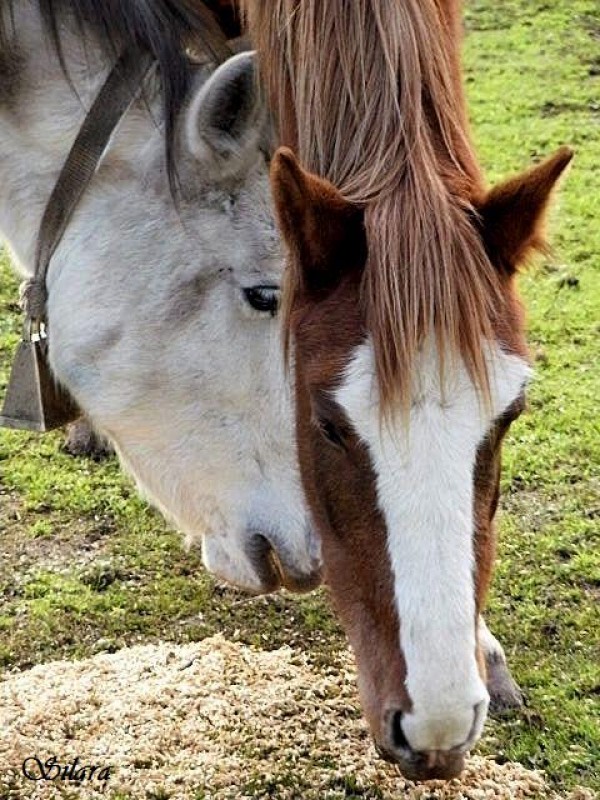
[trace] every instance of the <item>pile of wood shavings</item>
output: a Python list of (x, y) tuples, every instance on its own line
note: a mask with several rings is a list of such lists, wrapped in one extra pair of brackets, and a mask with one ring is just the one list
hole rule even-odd
[[(404, 781), (395, 768), (376, 757), (360, 713), (351, 658), (343, 668), (320, 673), (309, 666), (304, 656), (288, 648), (270, 652), (255, 650), (217, 636), (192, 645), (139, 646), (77, 662), (54, 662), (9, 676), (0, 683), (0, 798), (42, 800), (71, 796), (82, 799), (96, 797), (102, 785), (105, 798), (193, 800), (266, 797), (295, 800), (332, 800), (352, 795), (367, 798), (415, 800), (508, 800), (554, 798), (540, 775), (517, 764), (498, 765), (481, 757), (472, 757), (461, 780), (417, 786)], [(43, 760), (55, 755), (61, 764), (71, 763), (77, 755), (81, 764), (112, 767), (109, 781), (101, 785), (95, 779), (78, 784), (27, 781), (20, 770), (23, 760), (35, 754)], [(592, 800), (585, 790), (578, 800)]]

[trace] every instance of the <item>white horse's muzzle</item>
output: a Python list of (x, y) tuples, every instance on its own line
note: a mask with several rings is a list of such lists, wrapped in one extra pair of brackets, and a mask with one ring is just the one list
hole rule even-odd
[(295, 593), (302, 593), (310, 591), (318, 587), (322, 581), (321, 563), (319, 551), (315, 544), (312, 532), (306, 534), (306, 547), (299, 553), (297, 547), (293, 548), (287, 547), (285, 541), (278, 541), (270, 534), (249, 530), (240, 539), (210, 535), (203, 537), (202, 554), (204, 564), (209, 571), (217, 577), (237, 587), (254, 594), (272, 593), (283, 587)]

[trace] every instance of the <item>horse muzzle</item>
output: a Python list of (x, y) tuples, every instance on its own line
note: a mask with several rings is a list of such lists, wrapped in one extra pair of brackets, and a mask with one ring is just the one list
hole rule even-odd
[(283, 587), (294, 593), (306, 593), (318, 587), (322, 579), (320, 560), (306, 552), (300, 557), (294, 558), (285, 545), (276, 545), (266, 535), (252, 531), (245, 531), (242, 539), (236, 537), (209, 535), (203, 537), (202, 554), (205, 567), (218, 578), (236, 587), (255, 595), (272, 593)]
[(376, 745), (376, 749), (378, 753), (384, 760), (396, 764), (405, 778), (414, 782), (423, 782), (433, 780), (450, 780), (460, 775), (464, 769), (465, 761), (465, 753), (460, 751), (434, 751), (419, 753), (405, 750), (401, 752)]
[(319, 563), (312, 563), (308, 570), (293, 563), (289, 556), (281, 550), (276, 549), (265, 535), (256, 533), (251, 537), (246, 546), (246, 553), (263, 588), (261, 593), (268, 593), (276, 591), (282, 587), (294, 593), (306, 593), (318, 587), (322, 581), (321, 567)]
[[(406, 718), (402, 711), (389, 711), (384, 714), (382, 742), (376, 742), (376, 748), (382, 757), (397, 764), (404, 777), (416, 782), (434, 780), (449, 780), (456, 777), (463, 771), (466, 753), (479, 737), (487, 714), (488, 702), (487, 697), (467, 710), (469, 714), (462, 714), (457, 717), (445, 719), (432, 718), (421, 723), (421, 745), (411, 746), (404, 727)], [(451, 747), (452, 741), (465, 723), (465, 718), (467, 727), (457, 739), (463, 743)], [(423, 741), (425, 731), (429, 732), (429, 744)], [(408, 728), (409, 734), (414, 735), (415, 729)]]

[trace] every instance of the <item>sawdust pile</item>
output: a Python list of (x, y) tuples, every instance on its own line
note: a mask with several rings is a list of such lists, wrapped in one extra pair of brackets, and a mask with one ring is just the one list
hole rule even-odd
[[(18, 800), (48, 800), (59, 797), (194, 800), (198, 798), (292, 798), (299, 800), (326, 800), (359, 795), (364, 798), (442, 800), (508, 800), (553, 798), (540, 775), (515, 764), (498, 765), (480, 757), (471, 758), (463, 780), (417, 787), (404, 781), (393, 767), (377, 759), (360, 713), (350, 658), (341, 670), (321, 672), (309, 667), (304, 656), (286, 647), (272, 653), (256, 650), (216, 637), (188, 645), (139, 646), (77, 662), (54, 662), (6, 677), (0, 684), (0, 797)], [(35, 755), (43, 765), (54, 756), (57, 764), (43, 769), (51, 777), (75, 762), (81, 783), (64, 780), (26, 780), (21, 766), (26, 758), (29, 777), (42, 776)], [(108, 780), (98, 780), (99, 768), (111, 768)], [(585, 791), (571, 797), (586, 800), (593, 797)], [(90, 779), (91, 766), (98, 768)]]

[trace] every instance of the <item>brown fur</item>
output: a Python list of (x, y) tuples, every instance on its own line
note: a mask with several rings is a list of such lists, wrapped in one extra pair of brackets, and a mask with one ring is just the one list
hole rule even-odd
[[(315, 306), (311, 292), (298, 296), (291, 321), (296, 333), (296, 403), (297, 437), (303, 487), (322, 538), (325, 582), (357, 658), (359, 684), (363, 707), (377, 742), (387, 740), (380, 709), (387, 704), (409, 712), (412, 704), (404, 686), (406, 667), (402, 653), (398, 647), (399, 629), (394, 604), (393, 578), (386, 550), (385, 523), (378, 509), (373, 471), (368, 454), (339, 408), (329, 400), (328, 391), (335, 386), (348, 356), (348, 347), (359, 345), (364, 332), (364, 321), (355, 300), (360, 284), (363, 264), (348, 250), (339, 254), (345, 256), (348, 272), (322, 302)], [(326, 422), (334, 425), (343, 437), (344, 448), (324, 445), (320, 426)]]
[[(304, 167), (332, 182), (346, 199), (363, 207), (368, 253), (361, 296), (373, 342), (384, 412), (398, 401), (407, 410), (413, 363), (423, 339), (434, 332), (440, 355), (440, 370), (444, 372), (444, 354), (462, 358), (471, 376), (487, 397), (488, 381), (481, 341), (491, 338), (505, 299), (486, 244), (497, 250), (492, 221), (497, 218), (504, 236), (507, 232), (501, 220), (503, 196), (491, 194), (484, 209), (490, 241), (482, 241), (471, 221), (485, 192), (483, 178), (470, 140), (460, 66), (461, 0), (399, 0), (392, 2), (329, 0), (242, 0), (280, 127), (281, 141), (295, 148)], [(549, 168), (561, 172), (570, 155), (562, 150)], [(544, 247), (537, 228), (523, 250)], [(507, 262), (521, 260), (525, 252), (507, 252)], [(526, 204), (530, 215), (538, 211), (533, 204)]]
[[(401, 622), (392, 606), (393, 588), (385, 522), (378, 510), (375, 474), (367, 452), (341, 410), (331, 399), (331, 391), (338, 384), (351, 354), (369, 332), (369, 322), (360, 298), (367, 262), (367, 235), (363, 223), (363, 210), (345, 200), (329, 183), (303, 170), (289, 149), (281, 148), (272, 161), (272, 182), (279, 223), (290, 250), (287, 293), (286, 324), (294, 340), (297, 438), (303, 486), (321, 538), (326, 580), (357, 657), (362, 703), (379, 749), (390, 754), (388, 708), (409, 712), (412, 702), (405, 689), (406, 665), (398, 644)], [(540, 240), (544, 214), (553, 186), (572, 155), (562, 150), (556, 156), (473, 201), (476, 210), (470, 223), (492, 260), (503, 302), (493, 319), (492, 338), (507, 351), (527, 359), (523, 310), (515, 290), (516, 254), (526, 258)], [(478, 449), (474, 475), (474, 510), (475, 598), (477, 611), (482, 612), (491, 577), (495, 548), (494, 518), (498, 504), (501, 442), (511, 422), (524, 408), (521, 399), (496, 422)], [(404, 774), (433, 777), (425, 767), (402, 763)], [(486, 667), (481, 653), (477, 655), (482, 675)], [(447, 763), (448, 774), (457, 766)]]
[(546, 252), (547, 248), (544, 226), (546, 212), (554, 187), (573, 158), (573, 151), (568, 147), (562, 147), (552, 156), (540, 164), (532, 167), (525, 173), (514, 177), (492, 190), (481, 204), (479, 211), (487, 249), (493, 259), (510, 273), (514, 271), (515, 265), (522, 264), (536, 251)]
[[(280, 149), (273, 160), (272, 181), (279, 223), (291, 253), (284, 294), (283, 323), (287, 342), (294, 340), (297, 436), (303, 485), (322, 540), (326, 580), (357, 657), (362, 703), (379, 748), (398, 760), (405, 775), (422, 779), (453, 776), (461, 767), (460, 760), (445, 759), (436, 773), (396, 745), (390, 723), (395, 709), (406, 713), (412, 703), (405, 686), (406, 667), (399, 643), (400, 621), (392, 604), (393, 588), (385, 522), (378, 510), (376, 479), (367, 451), (331, 395), (356, 345), (369, 336), (374, 346), (382, 414), (409, 408), (413, 366), (424, 338), (435, 334), (443, 378), (445, 353), (453, 360), (461, 358), (485, 399), (490, 393), (483, 352), (485, 341), (496, 341), (506, 351), (527, 358), (523, 312), (514, 287), (516, 269), (533, 251), (544, 247), (543, 218), (553, 187), (573, 155), (565, 148), (539, 166), (487, 193), (469, 137), (460, 69), (460, 3), (456, 0), (327, 0), (245, 0), (283, 142), (297, 149), (299, 161), (288, 148)], [(521, 402), (494, 423), (478, 450), (474, 473), (475, 606), (481, 612), (490, 581), (495, 549), (494, 519), (498, 502), (501, 442), (508, 426), (523, 406)], [(484, 655), (476, 653), (480, 671), (485, 674)]]

